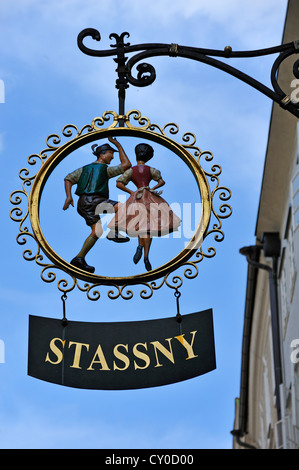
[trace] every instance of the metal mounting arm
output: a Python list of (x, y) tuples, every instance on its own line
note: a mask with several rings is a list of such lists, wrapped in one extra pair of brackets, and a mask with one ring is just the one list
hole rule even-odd
[[(114, 33), (109, 35), (110, 39), (115, 38), (115, 43), (107, 50), (95, 50), (87, 47), (82, 43), (87, 36), (97, 41), (101, 41), (101, 35), (96, 29), (88, 28), (79, 33), (77, 42), (80, 50), (85, 54), (96, 57), (116, 56), (115, 61), (118, 65), (116, 71), (118, 75), (116, 82), (116, 87), (119, 91), (119, 112), (120, 116), (124, 115), (125, 91), (130, 84), (135, 86), (142, 87), (152, 84), (157, 76), (154, 66), (141, 61), (153, 57), (164, 56), (188, 58), (215, 67), (241, 80), (265, 95), (295, 116), (299, 118), (299, 100), (294, 99), (283, 91), (278, 84), (278, 70), (283, 61), (292, 55), (299, 53), (299, 40), (278, 46), (269, 48), (250, 51), (233, 51), (231, 47), (227, 46), (222, 50), (198, 48), (171, 44), (149, 43), (134, 45), (124, 42), (125, 37), (130, 37), (129, 33), (123, 32), (120, 36)], [(264, 56), (273, 54), (279, 54), (273, 64), (271, 71), (271, 81), (273, 90), (248, 75), (220, 60), (214, 58), (247, 58)], [(299, 79), (299, 58), (293, 65), (293, 73), (295, 78)], [(133, 77), (132, 70), (136, 64), (137, 78)], [(129, 59), (124, 54), (138, 52)]]

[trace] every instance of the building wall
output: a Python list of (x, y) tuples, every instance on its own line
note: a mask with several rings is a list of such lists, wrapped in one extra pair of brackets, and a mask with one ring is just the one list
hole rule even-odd
[(282, 346), (283, 374), (282, 401), (282, 408), (283, 414), (281, 422), (281, 426), (283, 430), (283, 448), (299, 448), (299, 379), (298, 370), (299, 354), (296, 353), (299, 346), (299, 281), (298, 277), (299, 267), (299, 169), (298, 159), (299, 157), (298, 136), (299, 126), (297, 132), (294, 138), (294, 163), (292, 169), (292, 175), (290, 179), (288, 200), (286, 201), (285, 216), (282, 226), (281, 234), (282, 240), (282, 248), (279, 277), (280, 322), (280, 326)]
[[(289, 180), (281, 190), (280, 195), (284, 208), (282, 212), (281, 220), (276, 222), (275, 231), (279, 233), (281, 244), (280, 255), (278, 261), (278, 299), (282, 378), (282, 383), (279, 388), (279, 397), (275, 392), (275, 379), (270, 296), (269, 291), (269, 273), (265, 269), (257, 268), (257, 275), (253, 301), (252, 318), (252, 324), (250, 335), (248, 378), (247, 420), (246, 432), (241, 441), (259, 449), (299, 449), (299, 213), (299, 165), (298, 126), (293, 133), (288, 136), (289, 142), (293, 141), (292, 150), (285, 159), (285, 164), (291, 168)], [(262, 248), (258, 261), (261, 265), (272, 266), (272, 259), (265, 257)], [(234, 440), (234, 449), (243, 447)], [(234, 430), (240, 424), (236, 418)], [(280, 414), (276, 411), (280, 406)], [(256, 244), (262, 243), (258, 239)]]
[[(236, 412), (233, 435), (233, 448), (286, 449), (299, 449), (299, 443), (299, 145), (298, 119), (274, 104), (272, 110), (258, 213), (255, 233), (259, 256), (257, 260), (248, 267), (248, 273), (242, 355), (242, 362), (240, 396), (236, 403)], [(280, 385), (276, 388), (275, 380), (274, 359), (275, 340), (273, 340), (272, 321), (273, 309), (270, 302), (269, 273), (264, 267), (273, 268), (273, 258), (265, 257), (263, 246), (264, 233), (278, 233), (281, 243), (277, 269), (277, 284), (279, 323), (279, 345), (282, 377)], [(289, 0), (283, 39), (283, 44), (299, 38), (299, 0)], [(291, 62), (279, 70), (279, 82), (282, 88), (290, 93), (293, 79), (292, 66), (295, 61), (293, 56)]]

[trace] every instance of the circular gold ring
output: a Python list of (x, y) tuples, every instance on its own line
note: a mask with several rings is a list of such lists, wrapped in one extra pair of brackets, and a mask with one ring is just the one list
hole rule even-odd
[[(130, 285), (146, 283), (162, 277), (174, 271), (186, 262), (201, 245), (208, 228), (211, 214), (211, 193), (206, 176), (200, 165), (184, 146), (165, 135), (161, 135), (144, 128), (130, 127), (103, 128), (90, 133), (78, 136), (57, 148), (45, 161), (36, 175), (32, 187), (29, 198), (29, 212), (32, 229), (35, 237), (42, 250), (54, 265), (76, 278), (99, 285)], [(68, 263), (55, 252), (47, 241), (41, 229), (39, 215), (42, 192), (49, 177), (58, 164), (70, 154), (79, 148), (96, 140), (109, 137), (129, 136), (148, 139), (168, 148), (185, 162), (193, 174), (200, 192), (201, 208), (201, 214), (199, 222), (192, 238), (184, 249), (170, 261), (149, 272), (127, 277), (111, 277), (101, 276), (94, 273), (89, 273)]]

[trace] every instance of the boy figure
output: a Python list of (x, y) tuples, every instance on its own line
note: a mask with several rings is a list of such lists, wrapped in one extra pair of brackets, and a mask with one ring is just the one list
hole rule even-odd
[[(77, 184), (76, 193), (79, 197), (77, 208), (78, 213), (85, 219), (87, 225), (91, 227), (91, 233), (85, 241), (79, 253), (72, 259), (71, 264), (77, 267), (92, 273), (96, 270), (94, 267), (87, 264), (85, 260), (86, 255), (94, 245), (103, 233), (99, 212), (96, 208), (101, 203), (106, 210), (108, 205), (116, 213), (118, 209), (118, 202), (109, 199), (109, 188), (108, 183), (110, 178), (118, 176), (131, 167), (131, 163), (118, 140), (109, 136), (108, 140), (116, 146), (118, 150), (112, 147), (108, 144), (104, 144), (100, 146), (92, 145), (93, 154), (98, 158), (95, 162), (78, 169), (69, 174), (65, 178), (65, 183), (66, 199), (62, 210), (66, 210), (70, 205), (74, 206), (71, 189), (74, 184)], [(126, 242), (130, 239), (121, 235), (111, 229), (107, 236), (108, 239), (117, 242)], [(114, 152), (119, 152), (120, 164), (112, 167), (108, 166), (114, 157)]]

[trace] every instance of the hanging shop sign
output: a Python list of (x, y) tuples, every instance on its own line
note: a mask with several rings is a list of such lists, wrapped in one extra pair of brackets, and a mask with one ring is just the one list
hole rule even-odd
[[(22, 183), (22, 189), (14, 191), (11, 195), (11, 202), (15, 207), (11, 211), (11, 218), (19, 224), (18, 244), (23, 246), (35, 239), (36, 247), (31, 245), (23, 251), (24, 259), (36, 262), (41, 269), (41, 279), (47, 283), (56, 282), (59, 291), (66, 295), (76, 288), (87, 295), (88, 299), (96, 301), (101, 297), (100, 286), (110, 286), (107, 294), (110, 299), (122, 298), (130, 300), (133, 296), (132, 285), (141, 285), (140, 298), (149, 299), (156, 290), (165, 285), (173, 289), (181, 287), (184, 278), (193, 279), (198, 275), (200, 263), (205, 259), (214, 258), (217, 249), (212, 245), (205, 246), (206, 239), (212, 236), (217, 244), (225, 238), (221, 222), (232, 214), (232, 210), (228, 203), (231, 196), (230, 190), (220, 184), (221, 166), (214, 163), (212, 152), (200, 149), (197, 144), (195, 135), (189, 132), (179, 135), (179, 126), (172, 122), (163, 126), (153, 123), (138, 110), (131, 110), (124, 116), (120, 116), (115, 112), (106, 110), (101, 117), (94, 118), (91, 124), (84, 125), (81, 129), (74, 125), (69, 124), (63, 128), (62, 135), (52, 134), (47, 138), (47, 147), (38, 154), (28, 156), (29, 168), (23, 168), (19, 173)], [(170, 158), (179, 158), (186, 164), (194, 178), (198, 189), (198, 202), (201, 208), (198, 223), (190, 239), (179, 253), (161, 266), (149, 266), (142, 272), (133, 276), (107, 276), (103, 273), (92, 270), (90, 265), (78, 264), (75, 260), (66, 259), (54, 248), (46, 237), (42, 226), (48, 218), (41, 217), (40, 210), (42, 196), (50, 176), (64, 159), (71, 157), (76, 150), (93, 143), (92, 147), (100, 147), (108, 145), (107, 140), (121, 141), (122, 137), (134, 137), (137, 143), (151, 141), (169, 150)], [(146, 206), (145, 198), (155, 198), (152, 208), (161, 207), (156, 202), (159, 198), (169, 210), (168, 203), (157, 194), (153, 195), (151, 189), (143, 186), (137, 188), (134, 194), (135, 201), (141, 209)], [(76, 194), (72, 195), (74, 201), (78, 197), (78, 212), (90, 215), (86, 201), (80, 202), (82, 197), (78, 181), (76, 181)], [(130, 221), (126, 220), (128, 232), (132, 241), (137, 240), (138, 231), (134, 234), (130, 228)], [(89, 245), (94, 244), (97, 237), (96, 227), (89, 240)], [(125, 206), (128, 215), (133, 206), (129, 198)], [(158, 227), (153, 226), (153, 237), (160, 236)], [(31, 170), (38, 162), (40, 166), (36, 173)], [(181, 267), (182, 274), (174, 273)], [(87, 226), (82, 219), (82, 229)], [(27, 223), (30, 217), (31, 230)], [(98, 204), (91, 215), (95, 215)], [(96, 213), (99, 223), (101, 215)], [(88, 225), (98, 225), (92, 221)], [(144, 218), (148, 221), (147, 211)], [(142, 188), (140, 200), (138, 194)]]
[[(68, 124), (63, 127), (61, 134), (49, 134), (44, 149), (28, 157), (28, 168), (23, 168), (18, 172), (23, 186), (11, 193), (10, 200), (14, 207), (11, 211), (11, 219), (18, 223), (17, 243), (24, 247), (23, 259), (35, 262), (40, 269), (41, 279), (48, 284), (56, 282), (63, 304), (63, 320), (29, 316), (29, 341), (28, 374), (43, 380), (73, 387), (97, 389), (130, 389), (159, 386), (184, 380), (209, 372), (216, 367), (214, 346), (212, 309), (181, 316), (179, 309), (180, 290), (185, 279), (195, 279), (199, 273), (199, 265), (203, 260), (213, 258), (217, 252), (213, 242), (220, 243), (224, 238), (222, 223), (233, 212), (228, 202), (231, 196), (230, 190), (220, 184), (221, 166), (215, 163), (212, 152), (200, 149), (192, 132), (179, 133), (179, 126), (172, 122), (163, 125), (154, 123), (137, 109), (125, 112), (125, 92), (130, 84), (143, 87), (153, 82), (155, 75), (154, 68), (145, 63), (137, 67), (138, 77), (134, 80), (130, 73), (133, 63), (128, 62), (123, 51), (130, 45), (123, 43), (127, 33), (110, 36), (116, 40), (111, 50), (95, 55), (104, 56), (117, 54), (117, 81), (119, 111), (106, 111), (83, 126)], [(66, 316), (66, 301), (69, 294), (76, 289), (85, 294), (89, 300), (98, 301), (106, 289), (109, 299), (131, 300), (138, 285), (141, 299), (150, 299), (158, 289), (166, 286), (174, 291), (177, 307), (177, 315), (171, 318), (131, 322), (109, 323), (76, 322)], [(155, 154), (157, 147), (170, 162), (165, 169), (170, 168), (174, 159), (180, 159), (195, 181), (198, 192), (193, 203), (201, 208), (192, 235), (179, 246), (181, 250), (170, 259), (152, 263), (150, 254), (152, 239), (178, 232), (184, 224), (184, 214), (176, 214), (172, 201), (162, 198), (160, 189), (169, 179), (159, 169), (159, 153)], [(59, 179), (60, 188), (64, 184), (64, 201), (59, 202), (60, 218), (65, 210), (69, 223), (60, 220), (59, 241), (53, 242), (46, 225), (49, 219), (49, 205), (43, 215), (43, 196), (49, 193), (53, 207), (53, 193), (57, 194), (56, 187), (47, 193), (54, 172), (60, 173), (61, 165), (69, 171)], [(130, 262), (141, 266), (141, 272), (130, 276), (108, 275), (104, 270), (118, 251), (110, 242), (134, 244), (135, 253)], [(90, 35), (99, 41), (100, 35), (94, 30), (84, 30), (78, 37), (78, 46), (85, 54), (94, 55), (93, 51), (83, 45), (83, 39)], [(114, 183), (125, 198), (124, 203), (110, 199), (109, 187)], [(176, 180), (176, 193), (182, 195), (187, 184), (178, 174)], [(109, 233), (105, 235), (103, 229), (103, 214), (112, 213), (112, 218), (108, 225)], [(62, 252), (60, 240), (67, 241), (68, 260)], [(118, 267), (128, 263), (124, 259), (128, 254), (124, 248)], [(72, 217), (76, 217), (77, 231), (71, 232)], [(126, 144), (134, 142), (134, 150), (126, 151)], [(108, 263), (101, 262), (101, 253), (107, 255)], [(80, 235), (80, 247), (73, 245)], [(176, 51), (177, 47), (171, 47), (171, 56)], [(87, 224), (88, 233), (81, 237)], [(79, 160), (81, 166), (73, 168)], [(92, 160), (86, 160), (88, 154)]]
[[(204, 243), (208, 236), (214, 236), (214, 242), (223, 241), (222, 220), (231, 215), (231, 209), (227, 202), (230, 198), (230, 190), (219, 184), (220, 166), (213, 163), (212, 152), (199, 150), (194, 133), (184, 133), (181, 143), (173, 139), (180, 129), (176, 124), (170, 123), (162, 127), (154, 124), (137, 110), (132, 110), (122, 117), (110, 110), (80, 129), (72, 125), (65, 126), (62, 133), (66, 140), (63, 144), (59, 135), (50, 135), (47, 140), (47, 148), (27, 158), (31, 166), (40, 161), (38, 172), (31, 176), (29, 170), (23, 168), (19, 174), (23, 182), (22, 189), (11, 194), (11, 201), (16, 207), (11, 212), (11, 218), (19, 223), (18, 244), (23, 245), (32, 240), (36, 241), (36, 251), (31, 246), (23, 251), (23, 257), (29, 261), (34, 260), (41, 269), (41, 279), (49, 284), (56, 280), (63, 304), (63, 320), (30, 316), (28, 370), (28, 375), (47, 381), (72, 387), (116, 390), (159, 386), (184, 380), (209, 372), (215, 368), (215, 358), (212, 319), (212, 310), (181, 316), (179, 309), (180, 288), (184, 278), (193, 279), (198, 275), (200, 262), (215, 256), (217, 250), (209, 244), (205, 252)], [(140, 142), (148, 149), (151, 141), (168, 149), (173, 157), (178, 157), (187, 165), (196, 181), (199, 192), (198, 199), (201, 209), (199, 220), (192, 237), (182, 250), (172, 259), (160, 266), (152, 266), (145, 261), (145, 270), (139, 274), (127, 277), (108, 277), (86, 263), (78, 262), (79, 254), (71, 260), (65, 259), (50, 245), (41, 226), (46, 219), (41, 217), (41, 198), (50, 176), (59, 164), (76, 150), (90, 143), (95, 156), (99, 148), (101, 159), (106, 148), (111, 158), (112, 149), (122, 157), (124, 151), (119, 141), (126, 136), (137, 139), (137, 148)], [(132, 299), (134, 286), (141, 286), (140, 295), (142, 299), (150, 299), (155, 291), (163, 286), (173, 289), (177, 304), (177, 317), (137, 322), (103, 323), (74, 322), (66, 318), (66, 296), (76, 288), (87, 294), (87, 298), (94, 301), (99, 300), (102, 294), (101, 289), (108, 286), (108, 299)], [(159, 213), (161, 200), (167, 215), (166, 231), (176, 230), (181, 221), (156, 189), (151, 189), (147, 181), (139, 184), (138, 171), (129, 164), (130, 171), (122, 174), (132, 176), (138, 188), (133, 192), (114, 218), (117, 228), (122, 228), (124, 235), (120, 236), (120, 230), (114, 230), (117, 244), (138, 237), (139, 242), (133, 262), (139, 262), (141, 255), (139, 232), (134, 233), (136, 220), (129, 218), (131, 207), (136, 203), (144, 217), (138, 217), (138, 227), (145, 227), (153, 212), (146, 209), (148, 201), (159, 208), (153, 217), (154, 225), (144, 232), (145, 238), (159, 237), (162, 233)], [(90, 258), (94, 244), (101, 238), (101, 211), (89, 208), (90, 195), (81, 194), (81, 187), (98, 185), (97, 175), (100, 167), (95, 163), (70, 173), (65, 180), (66, 196), (64, 210), (74, 205), (74, 199), (78, 197), (78, 212), (92, 229), (81, 250), (87, 245)], [(141, 172), (141, 177), (152, 177), (149, 165), (147, 173)], [(110, 161), (100, 168), (107, 175)], [(162, 178), (157, 173), (154, 180), (158, 185)], [(70, 190), (74, 184), (77, 189), (73, 195)], [(29, 215), (32, 231), (27, 225)], [(28, 208), (22, 206), (25, 198)], [(121, 225), (124, 219), (129, 225)], [(113, 205), (114, 201), (108, 200), (108, 204)], [(105, 189), (110, 184), (106, 180)]]
[[(107, 50), (92, 49), (84, 44), (85, 38), (101, 41), (100, 31), (88, 27), (78, 35), (77, 42), (79, 48), (84, 54), (95, 57), (113, 57), (117, 65), (118, 112), (106, 111), (81, 128), (69, 123), (62, 130), (62, 135), (54, 134), (49, 135), (44, 149), (27, 157), (30, 168), (22, 168), (19, 173), (23, 186), (11, 194), (10, 200), (14, 207), (11, 211), (11, 218), (20, 226), (16, 241), (23, 246), (34, 240), (35, 248), (30, 244), (23, 252), (24, 259), (35, 262), (41, 269), (41, 279), (48, 283), (56, 282), (63, 302), (63, 320), (30, 316), (28, 372), (31, 376), (54, 383), (75, 387), (101, 389), (125, 389), (151, 387), (177, 382), (203, 374), (215, 368), (212, 309), (181, 316), (179, 310), (180, 289), (184, 279), (195, 279), (199, 272), (199, 263), (216, 255), (216, 248), (210, 244), (211, 236), (217, 244), (224, 239), (222, 221), (231, 215), (232, 210), (228, 203), (232, 192), (220, 183), (221, 167), (213, 162), (213, 153), (199, 148), (194, 134), (188, 131), (178, 140), (179, 126), (173, 122), (163, 125), (153, 123), (138, 110), (125, 111), (125, 97), (128, 86), (146, 87), (154, 82), (157, 73), (152, 65), (140, 61), (157, 56), (182, 57), (208, 64), (236, 77), (263, 93), (297, 117), (299, 104), (283, 92), (277, 82), (278, 68), (285, 59), (299, 52), (298, 41), (272, 48), (246, 52), (234, 51), (228, 45), (222, 51), (169, 44), (146, 44), (132, 45), (125, 41), (129, 33), (109, 35), (116, 42)], [(151, 265), (149, 254), (152, 238), (175, 232), (183, 222), (161, 196), (160, 188), (165, 184), (160, 172), (147, 163), (153, 156), (152, 142), (167, 149), (171, 158), (177, 157), (185, 163), (195, 179), (199, 191), (197, 200), (201, 207), (200, 217), (192, 236), (179, 253), (159, 266)], [(50, 177), (59, 164), (78, 150), (89, 145), (96, 160), (70, 172), (65, 178), (66, 199), (62, 209), (66, 210), (75, 203), (71, 188), (76, 185), (77, 210), (91, 230), (81, 249), (76, 250), (72, 259), (66, 259), (52, 246), (43, 229), (44, 220), (40, 216), (42, 194)], [(85, 293), (90, 300), (98, 301), (102, 294), (102, 288), (107, 286), (109, 299), (133, 299), (133, 286), (139, 286), (141, 299), (149, 299), (162, 285), (174, 289), (177, 303), (177, 317), (137, 322), (105, 323), (72, 322), (66, 318), (66, 296), (76, 288)], [(109, 276), (86, 261), (94, 246), (102, 236), (101, 215), (110, 211), (114, 214), (107, 239), (119, 243), (139, 239), (133, 260), (136, 265), (143, 255), (145, 271), (133, 276)], [(274, 91), (251, 77), (223, 62), (218, 58), (263, 56), (274, 53), (280, 53), (273, 65), (271, 76)], [(123, 206), (109, 199), (109, 179), (121, 174), (116, 187), (130, 195)], [(137, 163), (133, 166), (120, 142), (123, 137), (135, 138)], [(113, 168), (109, 167), (116, 151), (121, 162)], [(136, 185), (135, 191), (125, 188), (130, 180)], [(137, 78), (132, 75), (134, 66), (137, 71)], [(30, 171), (38, 162), (38, 171)], [(297, 78), (296, 66), (297, 60), (294, 65), (294, 74)]]
[(35, 316), (29, 316), (29, 351), (28, 374), (35, 378), (62, 385), (79, 388), (109, 390), (121, 390), (160, 386), (186, 380), (212, 371), (216, 366), (214, 344), (212, 310), (204, 311), (181, 316), (179, 322), (175, 317), (146, 321), (97, 323), (70, 321), (64, 327), (60, 320)]

